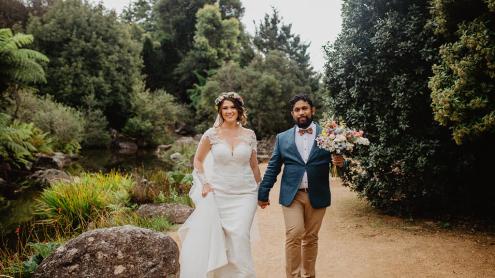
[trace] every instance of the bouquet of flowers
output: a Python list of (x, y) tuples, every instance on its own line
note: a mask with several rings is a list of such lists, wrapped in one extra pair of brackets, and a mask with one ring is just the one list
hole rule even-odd
[[(364, 131), (360, 130), (356, 130), (346, 127), (345, 123), (338, 124), (335, 120), (326, 118), (322, 121), (321, 125), (323, 129), (320, 135), (317, 136), (316, 140), (318, 147), (319, 147), (328, 151), (333, 155), (337, 154), (338, 155), (350, 154), (353, 150), (356, 145), (369, 145), (369, 140), (363, 136)], [(337, 170), (334, 164), (332, 171), (333, 176), (337, 176)]]

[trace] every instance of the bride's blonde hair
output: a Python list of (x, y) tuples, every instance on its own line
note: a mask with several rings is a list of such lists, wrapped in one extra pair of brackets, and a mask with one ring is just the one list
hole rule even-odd
[(221, 107), (224, 101), (227, 100), (231, 101), (236, 109), (238, 113), (238, 117), (237, 120), (243, 126), (247, 124), (247, 110), (245, 106), (244, 107), (244, 102), (242, 98), (238, 93), (234, 92), (224, 92), (219, 95), (215, 100), (215, 102), (217, 109), (218, 114), (222, 120), (223, 122), (223, 119), (221, 115)]

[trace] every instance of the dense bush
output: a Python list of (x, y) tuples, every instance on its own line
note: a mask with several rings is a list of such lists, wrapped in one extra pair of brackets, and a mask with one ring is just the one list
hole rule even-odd
[(84, 130), (83, 139), (82, 143), (83, 147), (95, 148), (98, 147), (106, 147), (110, 144), (111, 138), (110, 133), (108, 129), (108, 122), (103, 112), (99, 109), (89, 109), (84, 112)]
[(8, 164), (18, 168), (30, 168), (33, 160), (36, 153), (52, 153), (50, 138), (32, 123), (22, 123), (18, 121), (11, 121), (10, 115), (0, 113), (0, 162)]
[(40, 97), (32, 93), (25, 91), (19, 92), (19, 99), (9, 107), (10, 114), (22, 122), (33, 123), (42, 130), (50, 135), (53, 140), (53, 148), (67, 153), (77, 153), (80, 148), (80, 144), (84, 137), (84, 129), (85, 121), (83, 115), (75, 109), (53, 101), (50, 96)]
[(50, 94), (58, 101), (67, 105), (78, 108), (85, 105), (85, 99), (90, 96), (94, 96), (98, 104), (97, 108), (103, 111), (112, 128), (120, 129), (126, 122), (130, 109), (130, 97), (133, 92), (133, 86), (140, 80), (140, 70), (142, 63), (139, 55), (140, 51), (140, 44), (132, 39), (128, 26), (121, 23), (114, 12), (106, 10), (102, 4), (96, 5), (86, 1), (78, 0), (56, 1), (42, 17), (31, 17), (28, 32), (34, 34), (36, 47), (50, 58), (50, 62), (46, 67), (47, 84), (40, 87), (41, 94)]
[(343, 29), (336, 42), (327, 48), (326, 82), (336, 115), (341, 117), (351, 126), (364, 129), (371, 143), (368, 151), (356, 155), (361, 165), (346, 175), (349, 182), (376, 207), (395, 212), (431, 212), (435, 209), (461, 209), (472, 200), (472, 194), (480, 188), (480, 184), (471, 184), (468, 180), (473, 177), (471, 156), (456, 147), (447, 129), (439, 126), (433, 118), (428, 80), (432, 73), (432, 66), (438, 59), (438, 48), (440, 44), (429, 25), (429, 0), (408, 1), (387, 1), (347, 0), (343, 7)]
[(133, 97), (131, 101), (133, 114), (129, 119), (122, 131), (130, 136), (135, 138), (143, 145), (156, 145), (166, 143), (172, 140), (171, 136), (174, 130), (175, 124), (179, 122), (188, 122), (187, 117), (188, 113), (184, 106), (176, 102), (174, 97), (162, 90), (151, 92), (142, 88)]
[(437, 33), (448, 41), (440, 49), (440, 62), (434, 66), (430, 86), (432, 90), (432, 105), (436, 120), (443, 125), (451, 128), (453, 137), (458, 144), (476, 140), (483, 137), (495, 135), (495, 99), (493, 95), (495, 87), (495, 6), (493, 1), (482, 0), (470, 1), (458, 1), (434, 0), (433, 7), (434, 16), (433, 21)]

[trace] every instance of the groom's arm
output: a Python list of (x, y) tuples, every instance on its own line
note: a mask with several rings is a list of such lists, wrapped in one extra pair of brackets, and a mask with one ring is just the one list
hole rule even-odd
[(283, 163), (279, 145), (279, 135), (277, 135), (274, 149), (261, 183), (260, 184), (258, 192), (258, 200), (266, 203), (269, 199), (269, 193), (277, 179), (278, 174), (280, 173), (281, 167)]

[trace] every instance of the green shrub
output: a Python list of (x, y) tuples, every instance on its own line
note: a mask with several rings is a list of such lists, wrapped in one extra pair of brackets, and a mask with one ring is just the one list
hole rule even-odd
[(3, 274), (8, 275), (15, 277), (31, 277), (39, 265), (43, 260), (45, 258), (52, 254), (61, 244), (60, 242), (40, 242), (32, 243), (32, 242), (27, 244), (27, 248), (23, 251), (28, 254), (29, 254), (27, 260), (23, 261), (18, 257), (13, 259), (9, 257), (8, 253), (2, 253), (2, 263), (5, 264), (4, 270)]
[(49, 96), (40, 97), (28, 91), (20, 91), (19, 94), (20, 101), (16, 103), (12, 101), (12, 103), (8, 110), (10, 114), (22, 122), (28, 123), (32, 122), (39, 128), (45, 132), (49, 133), (53, 139), (53, 148), (70, 154), (79, 152), (80, 144), (83, 138), (85, 120), (81, 113), (75, 109), (56, 102)]
[(150, 144), (155, 145), (166, 143), (171, 141), (171, 135), (174, 129), (175, 123), (179, 121), (184, 121), (183, 117), (186, 113), (185, 107), (175, 101), (174, 97), (162, 90), (151, 92), (142, 88), (133, 96), (131, 101), (133, 114), (126, 123), (123, 129), (124, 133), (141, 141), (146, 145)]
[(192, 184), (192, 176), (190, 170), (182, 171), (178, 170), (165, 172), (166, 171), (157, 170), (159, 171), (154, 171), (144, 174), (145, 181), (140, 177), (137, 178), (141, 181), (135, 183), (135, 184), (130, 191), (131, 197), (131, 201), (139, 204), (150, 203), (180, 203), (190, 205), (192, 204), (188, 195), (189, 190)]
[(164, 194), (168, 194), (170, 186), (170, 183), (168, 177), (167, 172), (161, 170), (157, 170), (145, 174), (143, 178), (137, 176), (138, 182), (137, 181), (130, 191), (131, 197), (131, 201), (140, 204), (148, 203), (152, 203), (158, 197), (160, 193)]
[(108, 127), (108, 122), (104, 114), (101, 110), (97, 109), (89, 109), (84, 114), (85, 121), (83, 138), (82, 145), (86, 147), (94, 148), (99, 147), (106, 147), (110, 144), (111, 138)]
[(107, 174), (85, 174), (71, 182), (59, 182), (55, 183), (48, 188), (44, 190), (38, 200), (37, 214), (40, 218), (42, 223), (54, 225), (63, 231), (70, 230), (83, 231), (93, 219), (106, 215), (111, 209), (115, 209), (126, 206), (129, 202), (129, 191), (133, 185), (133, 181), (130, 176), (120, 174), (116, 172), (112, 172)]
[(11, 123), (8, 115), (0, 113), (0, 158), (5, 162), (19, 168), (30, 168), (32, 162), (34, 158), (34, 154), (40, 152), (47, 153), (51, 153), (51, 141), (47, 134), (35, 127), (33, 123), (23, 123), (16, 121)]

